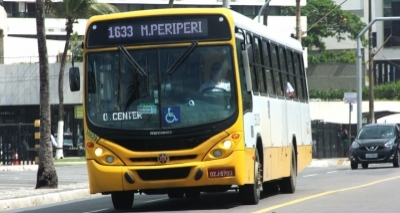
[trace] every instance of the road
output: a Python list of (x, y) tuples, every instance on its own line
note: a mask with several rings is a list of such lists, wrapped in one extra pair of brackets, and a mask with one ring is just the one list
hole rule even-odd
[[(237, 193), (231, 191), (227, 193), (213, 194), (203, 194), (197, 199), (169, 199), (164, 195), (135, 195), (135, 201), (133, 207), (128, 212), (205, 212), (209, 213), (214, 212), (224, 212), (237, 213), (241, 212), (258, 213), (287, 213), (300, 212), (315, 213), (324, 212), (328, 213), (365, 212), (398, 212), (398, 207), (396, 204), (400, 198), (396, 190), (400, 187), (400, 169), (394, 168), (389, 164), (384, 164), (380, 165), (370, 165), (370, 169), (364, 169), (352, 170), (347, 166), (335, 166), (320, 168), (309, 167), (299, 174), (297, 184), (296, 192), (292, 194), (263, 195), (259, 205), (244, 205), (240, 204)], [(99, 196), (93, 198), (76, 200), (54, 204), (8, 211), (5, 212), (33, 212), (37, 213), (54, 212), (98, 212), (102, 213), (117, 212), (113, 208), (110, 196)]]

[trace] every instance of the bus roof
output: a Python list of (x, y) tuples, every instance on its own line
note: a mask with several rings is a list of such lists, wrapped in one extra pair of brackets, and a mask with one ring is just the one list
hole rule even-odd
[(145, 10), (125, 12), (111, 14), (92, 16), (87, 23), (87, 27), (93, 22), (106, 20), (117, 19), (122, 19), (130, 17), (150, 17), (162, 15), (190, 14), (194, 15), (209, 14), (220, 14), (224, 15), (233, 21), (234, 25), (240, 28), (254, 33), (270, 40), (291, 48), (298, 51), (302, 51), (302, 47), (299, 41), (289, 36), (289, 34), (287, 38), (282, 38), (282, 36), (274, 34), (271, 29), (264, 25), (243, 15), (232, 10), (225, 8), (222, 7), (218, 8), (175, 8), (159, 9)]
[(232, 15), (235, 25), (240, 28), (246, 30), (250, 31), (258, 35), (276, 42), (285, 46), (287, 46), (298, 51), (303, 51), (302, 47), (299, 41), (293, 38), (288, 35), (286, 39), (280, 35), (275, 34), (272, 29), (249, 18), (248, 17), (236, 12), (231, 10), (230, 12)]

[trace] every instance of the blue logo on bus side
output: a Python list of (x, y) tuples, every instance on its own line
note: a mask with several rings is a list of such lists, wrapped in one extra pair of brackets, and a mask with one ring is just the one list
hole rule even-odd
[(169, 106), (167, 107), (163, 107), (162, 111), (163, 121), (163, 125), (171, 125), (180, 123), (180, 107), (176, 106)]

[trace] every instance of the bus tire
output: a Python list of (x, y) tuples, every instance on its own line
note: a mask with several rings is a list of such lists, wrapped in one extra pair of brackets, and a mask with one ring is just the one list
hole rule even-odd
[(132, 206), (134, 201), (134, 192), (132, 191), (123, 191), (121, 192), (117, 192), (111, 193), (112, 202), (115, 210), (129, 209), (133, 207)]
[(253, 205), (258, 204), (259, 200), (260, 200), (261, 186), (262, 183), (261, 178), (262, 170), (262, 166), (259, 162), (259, 157), (257, 149), (256, 148), (255, 153), (256, 157), (254, 163), (254, 183), (252, 184), (246, 184), (242, 186), (239, 186), (239, 193), (242, 203), (249, 205)]
[(295, 152), (294, 147), (292, 147), (292, 157), (290, 171), (290, 176), (288, 177), (283, 178), (280, 182), (279, 185), (281, 193), (294, 193), (296, 188), (297, 167)]

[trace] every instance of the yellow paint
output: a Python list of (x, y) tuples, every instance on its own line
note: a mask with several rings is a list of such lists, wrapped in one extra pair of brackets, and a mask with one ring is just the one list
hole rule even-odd
[(40, 127), (40, 119), (36, 119), (34, 122), (34, 127)]
[(357, 189), (374, 185), (380, 183), (392, 180), (399, 179), (400, 177), (400, 176), (396, 176), (398, 177), (394, 177), (381, 180), (372, 182), (367, 184), (360, 185), (358, 186), (352, 187), (336, 190), (329, 191), (317, 194), (302, 198), (298, 199), (288, 202), (277, 205), (263, 209), (251, 213), (262, 213), (267, 212), (281, 208), (287, 206), (291, 205), (305, 201), (316, 198), (331, 194), (347, 191)]
[(40, 132), (35, 132), (34, 135), (35, 139), (40, 139)]
[(298, 173), (305, 169), (311, 162), (312, 160), (312, 146), (310, 145), (306, 145), (308, 146), (298, 146), (297, 149), (298, 153), (297, 160), (297, 171)]
[(290, 161), (291, 157), (292, 156), (287, 153), (291, 153), (291, 148), (287, 147), (272, 147), (268, 148), (264, 148), (264, 159), (263, 180), (266, 181), (277, 179), (279, 179), (283, 177), (286, 177), (290, 175)]
[[(290, 176), (290, 170), (292, 147), (270, 147), (264, 149), (264, 159), (263, 180), (268, 181)], [(297, 149), (298, 153), (297, 160), (297, 167), (298, 165), (297, 172), (299, 173), (311, 163), (312, 157), (312, 146), (298, 146)]]

